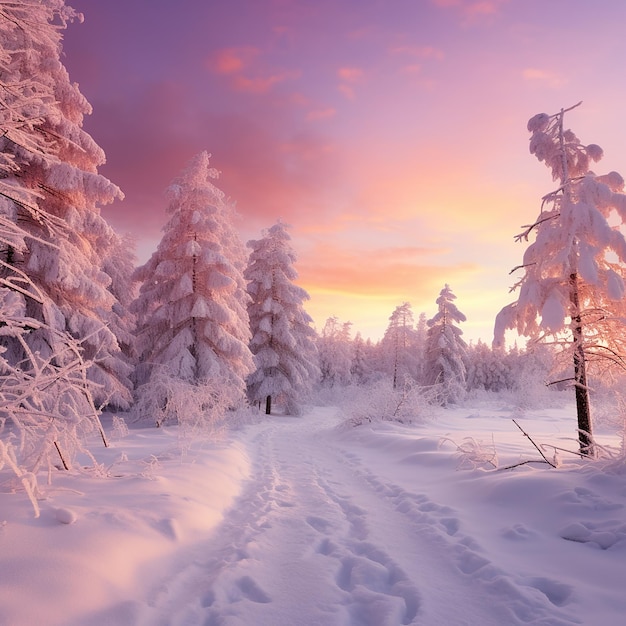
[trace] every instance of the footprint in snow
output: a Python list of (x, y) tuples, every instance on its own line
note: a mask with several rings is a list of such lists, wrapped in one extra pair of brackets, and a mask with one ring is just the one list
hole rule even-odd
[(509, 540), (516, 541), (524, 541), (530, 539), (537, 534), (522, 524), (516, 524), (511, 527), (505, 528), (501, 530), (502, 536)]
[(626, 541), (626, 524), (621, 520), (609, 520), (601, 523), (585, 522), (577, 522), (570, 524), (561, 530), (559, 534), (564, 539), (579, 543), (589, 543), (599, 547), (604, 550), (608, 550), (619, 542)]
[(308, 516), (306, 519), (307, 524), (308, 524), (313, 528), (321, 533), (327, 532), (332, 525), (329, 521), (320, 517), (314, 516)]
[(244, 576), (237, 581), (237, 585), (245, 598), (253, 602), (260, 603), (267, 603), (271, 602), (271, 598), (266, 594), (250, 576)]
[(420, 596), (406, 574), (385, 552), (373, 545), (365, 542), (353, 544), (351, 553), (339, 559), (340, 567), (336, 577), (337, 586), (351, 595), (352, 602), (349, 610), (357, 624), (377, 626), (385, 624), (410, 624), (415, 619), (421, 604)]
[(562, 502), (580, 505), (593, 511), (609, 511), (618, 510), (623, 508), (623, 504), (610, 501), (588, 489), (581, 487), (577, 487), (572, 490), (566, 491), (559, 495), (557, 499)]
[(542, 577), (534, 577), (522, 582), (525, 584), (536, 589), (545, 595), (552, 604), (559, 607), (564, 606), (570, 599), (573, 593), (573, 587), (569, 585), (550, 579)]
[(316, 553), (326, 556), (330, 555), (337, 550), (337, 546), (328, 538), (324, 538), (318, 545), (316, 549)]

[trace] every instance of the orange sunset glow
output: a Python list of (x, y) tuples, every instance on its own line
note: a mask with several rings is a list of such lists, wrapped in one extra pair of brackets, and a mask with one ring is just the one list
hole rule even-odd
[(352, 322), (353, 331), (376, 340), (382, 336), (394, 307), (408, 300), (416, 314), (434, 315), (436, 298), (444, 284), (449, 283), (467, 320), (462, 326), (466, 340), (491, 342), (495, 314), (512, 299), (510, 269), (519, 264), (525, 247), (513, 241), (521, 226), (532, 222), (539, 211), (542, 196), (553, 189), (549, 171), (528, 153), (527, 119), (539, 112), (553, 113), (583, 100), (567, 120), (583, 142), (600, 144), (606, 155), (597, 170), (626, 173), (626, 129), (623, 123), (622, 68), (626, 59), (626, 4), (621, 0), (481, 0), (318, 0), (232, 0), (220, 3), (184, 0), (174, 4), (149, 0), (73, 0), (70, 4), (84, 15), (84, 24), (73, 23), (64, 34), (64, 64), (94, 109), (84, 126), (108, 156), (101, 172), (122, 188), (126, 198), (101, 211), (119, 231), (135, 236), (140, 263), (146, 260), (155, 248), (166, 220), (164, 190), (194, 154), (207, 149), (221, 175), (217, 185), (236, 203), (242, 240), (255, 239), (278, 219), (291, 225), (292, 244), (298, 256), (299, 283), (312, 296), (306, 307), (320, 330), (329, 316)]

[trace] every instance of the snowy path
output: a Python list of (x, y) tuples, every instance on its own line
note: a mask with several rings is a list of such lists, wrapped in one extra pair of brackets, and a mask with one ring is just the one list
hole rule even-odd
[(544, 577), (522, 578), (491, 562), (475, 538), (465, 530), (459, 514), (448, 504), (432, 496), (446, 492), (420, 483), (419, 465), (413, 473), (390, 471), (395, 480), (384, 478), (390, 462), (386, 451), (359, 446), (359, 442), (336, 434), (336, 409), (319, 408), (303, 419), (275, 418), (246, 430), (248, 450), (253, 457), (252, 478), (211, 539), (183, 555), (150, 595), (148, 612), (142, 612), (142, 626), (218, 626), (223, 625), (270, 626), (379, 626), (409, 624), (432, 626), (498, 626), (518, 624), (563, 625), (581, 623), (560, 607), (569, 601), (570, 587)]

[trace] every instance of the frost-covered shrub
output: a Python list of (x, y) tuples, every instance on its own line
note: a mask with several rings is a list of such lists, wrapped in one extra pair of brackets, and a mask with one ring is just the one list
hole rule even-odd
[(433, 416), (435, 411), (433, 404), (436, 400), (438, 391), (436, 387), (420, 387), (407, 379), (404, 384), (399, 386), (395, 390), (389, 381), (381, 381), (369, 387), (360, 388), (360, 393), (350, 402), (346, 402), (342, 409), (349, 425), (356, 426), (368, 423), (387, 421), (393, 421), (407, 424), (423, 422)]
[(39, 517), (40, 513), (37, 497), (39, 493), (36, 476), (31, 472), (27, 472), (20, 467), (14, 445), (10, 442), (5, 442), (0, 439), (0, 472), (7, 466), (19, 482), (26, 493), (33, 507), (35, 517)]
[(338, 406), (342, 408), (349, 405), (362, 395), (368, 392), (371, 386), (350, 385), (342, 386), (336, 386), (328, 387), (322, 383), (317, 386), (313, 393), (312, 402), (317, 406)]
[(126, 422), (124, 418), (120, 416), (116, 415), (112, 415), (111, 422), (111, 431), (110, 438), (118, 440), (125, 438), (129, 434), (129, 430)]
[[(55, 331), (41, 322), (27, 316), (24, 296), (10, 289), (0, 288), (0, 337), (3, 343), (9, 340), (22, 347), (24, 358), (17, 364), (5, 358), (7, 348), (0, 345), (0, 434), (3, 438), (1, 465), (10, 467), (23, 485), (32, 501), (37, 489), (37, 473), (43, 470), (50, 472), (55, 468), (72, 469), (75, 456), (80, 452), (91, 456), (85, 445), (85, 437), (93, 432), (100, 433), (103, 443), (107, 443), (92, 396), (92, 387), (87, 374), (89, 361), (83, 359), (81, 345), (68, 334)], [(47, 353), (35, 352), (29, 347), (29, 336), (43, 329), (54, 342)]]
[(457, 465), (457, 469), (476, 469), (480, 468), (493, 469), (497, 468), (499, 463), (496, 449), (493, 440), (488, 447), (484, 442), (468, 436), (458, 443), (447, 437), (442, 438), (439, 443), (440, 447), (450, 442), (456, 449)]
[(133, 409), (133, 414), (138, 421), (148, 421), (159, 427), (169, 424), (178, 425), (183, 439), (190, 439), (217, 434), (224, 424), (227, 413), (235, 407), (232, 389), (224, 380), (212, 379), (191, 383), (171, 374), (166, 367), (155, 367), (152, 372), (150, 380), (139, 388), (137, 400)]

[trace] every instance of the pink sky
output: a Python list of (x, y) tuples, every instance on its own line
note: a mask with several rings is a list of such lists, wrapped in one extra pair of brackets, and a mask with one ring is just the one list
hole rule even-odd
[(623, 123), (626, 3), (621, 0), (361, 0), (231, 0), (227, 2), (140, 0), (67, 0), (86, 17), (84, 24), (73, 23), (65, 34), (65, 65), (95, 110), (84, 125), (107, 154), (108, 163), (100, 171), (124, 189), (126, 200), (102, 211), (118, 231), (135, 235), (142, 263), (155, 248), (166, 220), (164, 190), (194, 154), (205, 149), (212, 153), (212, 165), (223, 173), (218, 184), (237, 204), (243, 241), (256, 237), (279, 218), (291, 225), (301, 284), (312, 296), (307, 308), (320, 329), (331, 314), (352, 322), (354, 330), (376, 339), (382, 335), (394, 308), (408, 300), (416, 313), (435, 314), (435, 300), (444, 284), (449, 282), (468, 321), (462, 326), (466, 339), (491, 341), (494, 316), (511, 299), (509, 270), (520, 262), (524, 249), (512, 237), (538, 214), (541, 196), (553, 189), (549, 171), (529, 154), (526, 121), (537, 112), (552, 113), (583, 100), (567, 120), (583, 142), (601, 144), (606, 155), (597, 172), (616, 170), (626, 176), (626, 127)]

